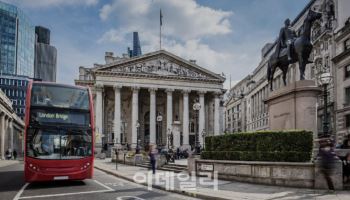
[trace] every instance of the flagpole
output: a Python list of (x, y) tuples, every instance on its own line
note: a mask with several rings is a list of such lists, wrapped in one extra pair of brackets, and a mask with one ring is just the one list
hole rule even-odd
[(162, 35), (161, 35), (162, 21), (162, 12), (160, 8), (160, 19), (159, 34), (159, 46), (160, 44), (159, 49), (160, 51), (162, 49), (161, 44), (161, 39)]

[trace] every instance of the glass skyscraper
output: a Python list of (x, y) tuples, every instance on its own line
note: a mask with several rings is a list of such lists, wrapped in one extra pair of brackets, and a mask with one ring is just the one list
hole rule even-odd
[(56, 82), (57, 60), (57, 51), (55, 47), (50, 45), (50, 30), (44, 27), (40, 26), (36, 26), (35, 29), (36, 36), (34, 68), (34, 78), (40, 80), (48, 82)]
[(34, 77), (34, 53), (35, 35), (35, 31), (34, 26), (32, 26), (29, 20), (20, 9), (15, 6), (1, 2), (0, 3), (0, 74), (11, 75), (18, 75), (30, 77)]
[(24, 118), (26, 89), (28, 84), (29, 79), (34, 77), (34, 58), (35, 36), (35, 28), (31, 24), (29, 20), (20, 9), (15, 6), (1, 2), (0, 3), (0, 87), (11, 100), (13, 104), (13, 108), (20, 117)]
[(133, 57), (141, 56), (142, 54), (140, 42), (138, 32), (133, 32), (133, 48), (132, 50), (128, 47), (127, 53), (128, 52), (130, 58)]

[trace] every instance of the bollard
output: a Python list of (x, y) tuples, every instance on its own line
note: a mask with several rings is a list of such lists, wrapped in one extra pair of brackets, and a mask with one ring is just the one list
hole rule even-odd
[(116, 170), (118, 170), (118, 164), (117, 166), (118, 160), (118, 152), (117, 148), (115, 148), (115, 152), (116, 158), (115, 163), (116, 161)]

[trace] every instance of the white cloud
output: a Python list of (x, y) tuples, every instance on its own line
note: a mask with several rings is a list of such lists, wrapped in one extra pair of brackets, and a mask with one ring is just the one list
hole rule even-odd
[(112, 6), (108, 4), (107, 4), (103, 6), (100, 11), (100, 17), (102, 20), (106, 20), (112, 11)]
[(97, 42), (100, 44), (104, 42), (109, 42), (118, 43), (124, 41), (126, 33), (124, 33), (126, 32), (121, 30), (115, 29), (110, 29), (110, 30), (103, 34), (103, 35)]
[(196, 1), (192, 0), (165, 0), (115, 0), (110, 4), (104, 5), (100, 11), (100, 19), (105, 20), (109, 19), (118, 20), (119, 24), (124, 28), (131, 25), (143, 31), (145, 30), (152, 29), (154, 34), (158, 33), (159, 19), (159, 10), (162, 9), (163, 17), (163, 33), (169, 37), (173, 37), (184, 40), (191, 39), (197, 39), (201, 37), (211, 36), (230, 33), (232, 31), (230, 23), (228, 19), (232, 14), (232, 12), (212, 9), (212, 8), (199, 5)]
[(127, 40), (127, 36), (134, 31), (139, 31), (143, 52), (151, 52), (159, 49), (159, 11), (162, 7), (163, 21), (163, 27), (162, 48), (186, 59), (195, 59), (199, 65), (204, 67), (216, 73), (228, 73), (228, 70), (236, 57), (232, 53), (214, 50), (209, 44), (203, 42), (204, 38), (217, 37), (221, 35), (229, 34), (232, 31), (229, 19), (233, 12), (219, 10), (199, 5), (196, 1), (192, 0), (181, 1), (177, 0), (114, 0), (112, 3), (104, 5), (100, 11), (100, 18), (104, 21), (110, 20), (117, 21), (118, 26), (104, 33), (98, 41), (99, 44), (111, 42), (121, 44), (128, 44)]
[(42, 8), (58, 6), (64, 6), (81, 5), (92, 6), (98, 4), (99, 0), (5, 0), (6, 2), (11, 3), (15, 3), (19, 5), (24, 7), (37, 8)]

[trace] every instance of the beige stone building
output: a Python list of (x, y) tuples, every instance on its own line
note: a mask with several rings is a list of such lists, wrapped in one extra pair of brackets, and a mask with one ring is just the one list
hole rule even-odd
[[(312, 0), (306, 6), (292, 22), (292, 28), (298, 33), (301, 28), (309, 9), (315, 9), (324, 13), (322, 19), (314, 23), (311, 34), (311, 41), (314, 47), (309, 59), (314, 62), (307, 65), (305, 74), (306, 79), (313, 80), (318, 84), (318, 76), (323, 72), (330, 72), (333, 78), (331, 83), (328, 88), (329, 95), (329, 112), (331, 120), (330, 129), (340, 143), (346, 131), (346, 123), (347, 110), (344, 103), (346, 100), (346, 89), (350, 84), (345, 77), (346, 72), (346, 68), (349, 64), (349, 55), (347, 47), (350, 42), (346, 40), (349, 36), (348, 20), (350, 16), (350, 1), (344, 0)], [(266, 77), (268, 59), (275, 50), (275, 42), (266, 44), (262, 49), (261, 54), (261, 61), (255, 70), (236, 85), (229, 90), (228, 97), (225, 102), (225, 130), (229, 132), (234, 132), (238, 130), (247, 131), (264, 130), (269, 129), (268, 115), (269, 117), (268, 109), (264, 101), (270, 94)], [(299, 80), (299, 68), (297, 63), (290, 66), (287, 78), (287, 84), (294, 82)], [(318, 130), (322, 132), (323, 107), (324, 107), (321, 95), (317, 104), (318, 126)], [(274, 91), (283, 86), (281, 71), (277, 69), (274, 79)], [(240, 120), (241, 127), (238, 129), (232, 127), (232, 119)], [(240, 105), (239, 114), (239, 118), (237, 115), (237, 105)], [(281, 20), (281, 27), (284, 25)], [(350, 115), (349, 117), (349, 127), (350, 125)], [(349, 100), (350, 98), (350, 88), (349, 91)]]
[(340, 143), (344, 137), (350, 134), (350, 19), (343, 23), (346, 25), (340, 29), (334, 37), (336, 44), (335, 56), (332, 60), (335, 66), (334, 71), (336, 74), (336, 82), (335, 86), (336, 96), (336, 106), (335, 110), (336, 118), (335, 122), (338, 139)]
[(10, 149), (12, 150), (16, 150), (19, 156), (21, 156), (23, 152), (24, 148), (23, 144), (24, 128), (24, 122), (17, 116), (12, 107), (12, 103), (10, 99), (6, 96), (4, 92), (0, 89), (0, 159), (5, 159), (5, 152)]
[[(150, 144), (157, 144), (161, 146), (179, 147), (188, 148), (198, 141), (203, 145), (203, 136), (210, 135), (217, 135), (223, 133), (223, 127), (219, 117), (223, 115), (223, 108), (221, 103), (225, 78), (198, 65), (193, 60), (188, 61), (166, 51), (162, 50), (135, 57), (130, 58), (125, 55), (121, 58), (113, 56), (113, 53), (107, 52), (105, 56), (105, 64), (96, 64), (92, 67), (79, 67), (79, 79), (75, 81), (76, 85), (91, 86), (94, 96), (96, 133), (96, 146), (116, 143), (130, 144), (133, 149), (138, 143), (143, 149)], [(200, 103), (200, 108), (197, 112), (194, 108), (194, 102)]]

